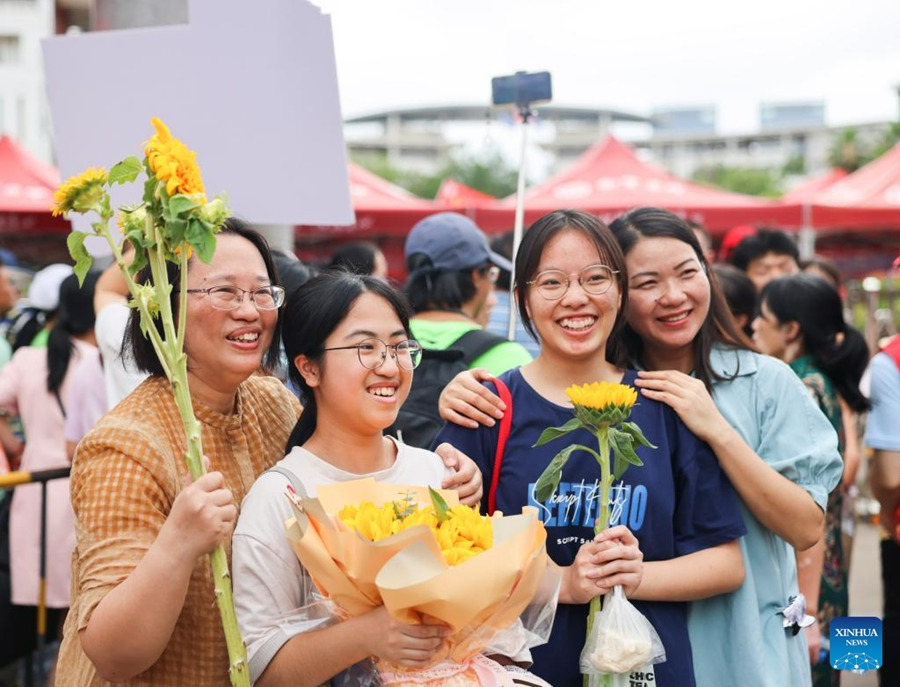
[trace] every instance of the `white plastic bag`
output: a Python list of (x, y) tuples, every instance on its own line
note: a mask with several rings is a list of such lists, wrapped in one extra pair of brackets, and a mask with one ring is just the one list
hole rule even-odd
[(601, 610), (595, 616), (591, 632), (581, 653), (580, 666), (582, 674), (615, 674), (628, 673), (647, 665), (666, 661), (665, 650), (657, 633), (648, 619), (627, 600), (621, 587), (617, 585), (605, 598)]

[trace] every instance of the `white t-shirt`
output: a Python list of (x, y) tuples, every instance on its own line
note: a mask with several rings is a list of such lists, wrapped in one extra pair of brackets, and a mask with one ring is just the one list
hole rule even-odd
[[(285, 494), (289, 479), (279, 472), (267, 471), (258, 478), (243, 501), (241, 512), (233, 537), (232, 560), (235, 607), (240, 628), (247, 645), (251, 681), (257, 680), (280, 649), (292, 636), (332, 621), (326, 608), (322, 610), (321, 618), (298, 622), (290, 617), (296, 610), (313, 604), (314, 586), (301, 566), (286, 537), (285, 522), (293, 516)], [(380, 482), (440, 487), (443, 478), (451, 473), (436, 454), (395, 441), (398, 457), (390, 468), (375, 473), (355, 474), (339, 469), (300, 447), (296, 447), (277, 464), (295, 474), (309, 496), (315, 496), (318, 486), (368, 477)], [(312, 609), (306, 617), (316, 614)]]
[(97, 315), (95, 323), (95, 335), (103, 360), (107, 402), (110, 409), (116, 405), (147, 377), (136, 369), (132, 362), (122, 358), (121, 350), (131, 310), (126, 304), (110, 303), (103, 307)]

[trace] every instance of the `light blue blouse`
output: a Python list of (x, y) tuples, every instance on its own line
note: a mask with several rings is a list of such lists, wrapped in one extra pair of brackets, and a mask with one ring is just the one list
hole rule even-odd
[[(742, 513), (748, 532), (741, 542), (746, 572), (745, 582), (737, 591), (690, 604), (688, 625), (693, 653), (697, 687), (718, 687), (726, 684), (732, 687), (803, 687), (811, 684), (807, 645), (803, 631), (795, 636), (783, 627), (779, 612), (798, 591), (795, 552), (790, 545), (759, 522), (741, 502)], [(839, 483), (843, 469), (834, 428), (810, 397), (801, 380), (787, 365), (771, 357), (719, 346), (711, 352), (711, 368), (727, 379), (713, 383), (713, 398), (718, 409), (752, 449), (774, 469), (806, 490), (823, 510), (831, 490)]]

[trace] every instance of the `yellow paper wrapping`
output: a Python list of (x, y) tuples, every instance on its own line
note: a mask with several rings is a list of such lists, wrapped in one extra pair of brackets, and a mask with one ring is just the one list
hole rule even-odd
[[(302, 509), (294, 507), (295, 517), (286, 523), (289, 540), (302, 565), (310, 574), (320, 592), (351, 616), (362, 614), (381, 604), (385, 605), (392, 616), (401, 622), (416, 623), (426, 616), (449, 625), (453, 633), (448, 639), (451, 660), (462, 662), (479, 652), (492, 634), (513, 624), (534, 596), (547, 568), (546, 533), (534, 508), (525, 507), (520, 515), (492, 518), (494, 546), (454, 567), (447, 565), (430, 529), (425, 526), (414, 527), (377, 542), (370, 542), (333, 517), (343, 506), (371, 501), (377, 505), (410, 498), (419, 505), (430, 505), (427, 488), (378, 483), (369, 477), (364, 479), (319, 487), (317, 498), (301, 499)], [(458, 502), (455, 492), (440, 492), (451, 507)]]

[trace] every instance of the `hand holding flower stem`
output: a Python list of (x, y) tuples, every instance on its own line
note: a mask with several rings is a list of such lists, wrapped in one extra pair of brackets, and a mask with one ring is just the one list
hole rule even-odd
[[(561, 437), (577, 429), (586, 429), (597, 438), (599, 452), (580, 444), (572, 444), (563, 449), (555, 456), (536, 482), (535, 497), (541, 503), (552, 497), (560, 482), (563, 468), (574, 451), (583, 450), (595, 457), (601, 469), (599, 510), (594, 525), (595, 536), (609, 527), (611, 489), (613, 482), (621, 477), (630, 465), (643, 466), (635, 451), (635, 445), (653, 447), (634, 422), (626, 422), (637, 399), (637, 392), (630, 386), (615, 383), (602, 382), (566, 388), (566, 393), (573, 403), (575, 417), (560, 427), (552, 427), (543, 431), (534, 446), (539, 446)], [(601, 609), (601, 598), (595, 595), (590, 602), (586, 636), (591, 637), (595, 616)], [(595, 682), (591, 679), (599, 677), (601, 683), (605, 676), (584, 675), (585, 687)], [(613, 465), (611, 448), (615, 449), (617, 459)]]
[[(205, 473), (200, 426), (194, 415), (187, 374), (187, 358), (183, 349), (186, 326), (188, 261), (195, 250), (202, 261), (210, 262), (215, 249), (215, 235), (229, 214), (222, 196), (207, 202), (201, 176), (192, 152), (171, 135), (166, 125), (154, 117), (156, 133), (147, 144), (143, 163), (135, 157), (129, 157), (114, 166), (108, 174), (101, 168), (91, 168), (65, 182), (55, 194), (54, 214), (95, 212), (101, 219), (91, 225), (95, 234), (106, 240), (133, 296), (130, 305), (139, 311), (142, 331), (150, 340), (173, 390), (176, 403), (185, 429), (187, 448), (185, 459), (192, 478), (196, 479)], [(231, 683), (236, 687), (250, 686), (245, 647), (238, 628), (233, 603), (227, 559), (223, 546), (219, 545), (210, 555), (217, 602), (222, 619), (229, 654)], [(142, 171), (146, 173), (143, 200), (139, 205), (121, 208), (119, 221), (125, 236), (135, 249), (135, 259), (127, 266), (120, 246), (110, 231), (109, 222), (114, 216), (108, 190), (113, 184), (134, 182)], [(87, 234), (74, 230), (66, 240), (75, 263), (75, 272), (82, 281), (93, 261), (84, 244)], [(180, 274), (178, 321), (176, 326), (171, 300), (172, 286), (167, 262), (176, 265)], [(134, 277), (148, 265), (151, 277), (147, 283), (138, 283)]]

